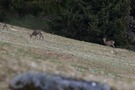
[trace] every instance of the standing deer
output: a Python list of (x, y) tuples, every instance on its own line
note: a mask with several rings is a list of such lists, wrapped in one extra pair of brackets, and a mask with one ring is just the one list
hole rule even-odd
[(106, 38), (103, 38), (103, 41), (105, 45), (115, 47), (114, 45), (115, 41), (111, 40), (106, 40)]
[(41, 39), (45, 38), (43, 36), (43, 32), (40, 30), (35, 30), (31, 33), (33, 34), (30, 34), (30, 38), (32, 38), (32, 36), (35, 36), (37, 39), (39, 35), (39, 39), (43, 38)]

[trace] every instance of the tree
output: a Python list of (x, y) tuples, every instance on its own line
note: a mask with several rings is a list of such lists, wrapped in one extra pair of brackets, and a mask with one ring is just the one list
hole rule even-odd
[(2, 20), (6, 19), (5, 14), (5, 12), (9, 11), (11, 4), (11, 0), (0, 0), (0, 21), (4, 21)]
[(128, 28), (127, 24), (126, 23), (126, 17), (128, 17), (130, 13), (130, 0), (76, 0), (72, 1), (72, 0), (68, 3), (68, 8), (66, 9), (66, 13), (61, 13), (58, 17), (53, 20), (51, 25), (53, 32), (64, 36), (81, 40), (88, 41), (96, 43), (102, 43), (102, 38), (106, 36), (106, 37), (114, 39), (118, 45), (122, 45), (127, 43), (127, 42), (126, 31)]

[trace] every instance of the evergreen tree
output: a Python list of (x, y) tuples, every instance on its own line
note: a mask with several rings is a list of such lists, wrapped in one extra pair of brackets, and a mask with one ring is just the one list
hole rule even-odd
[(126, 31), (128, 28), (126, 21), (128, 19), (125, 17), (128, 17), (130, 13), (130, 0), (76, 0), (68, 2), (69, 6), (66, 13), (61, 13), (59, 17), (55, 18), (52, 23), (52, 28), (53, 32), (54, 32), (61, 35), (76, 39), (88, 41), (96, 43), (102, 43), (102, 38), (106, 36), (106, 37), (114, 39), (118, 45), (122, 45), (127, 43)]

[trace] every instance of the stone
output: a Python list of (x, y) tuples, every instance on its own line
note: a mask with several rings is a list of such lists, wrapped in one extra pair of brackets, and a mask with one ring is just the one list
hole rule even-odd
[(16, 76), (10, 81), (9, 85), (10, 89), (15, 90), (110, 90), (110, 86), (108, 84), (96, 82), (97, 81), (90, 81), (80, 80), (68, 77), (66, 77), (54, 74), (43, 73), (29, 72), (25, 72), (27, 73), (23, 73)]

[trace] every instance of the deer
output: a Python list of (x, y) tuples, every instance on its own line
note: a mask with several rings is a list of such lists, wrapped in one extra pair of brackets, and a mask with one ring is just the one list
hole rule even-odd
[(31, 33), (33, 34), (30, 34), (30, 38), (32, 38), (32, 36), (35, 36), (37, 39), (39, 35), (39, 39), (43, 38), (41, 39), (45, 38), (43, 37), (43, 33), (42, 30), (35, 30)]
[(2, 29), (3, 29), (7, 28), (8, 30), (8, 28), (6, 24), (4, 24)]
[(114, 45), (115, 41), (111, 40), (107, 40), (106, 38), (103, 38), (103, 41), (106, 46), (110, 46), (115, 47)]
[(7, 24), (3, 24), (3, 26), (1, 23), (2, 29), (6, 29), (4, 28), (8, 29), (8, 28)]

